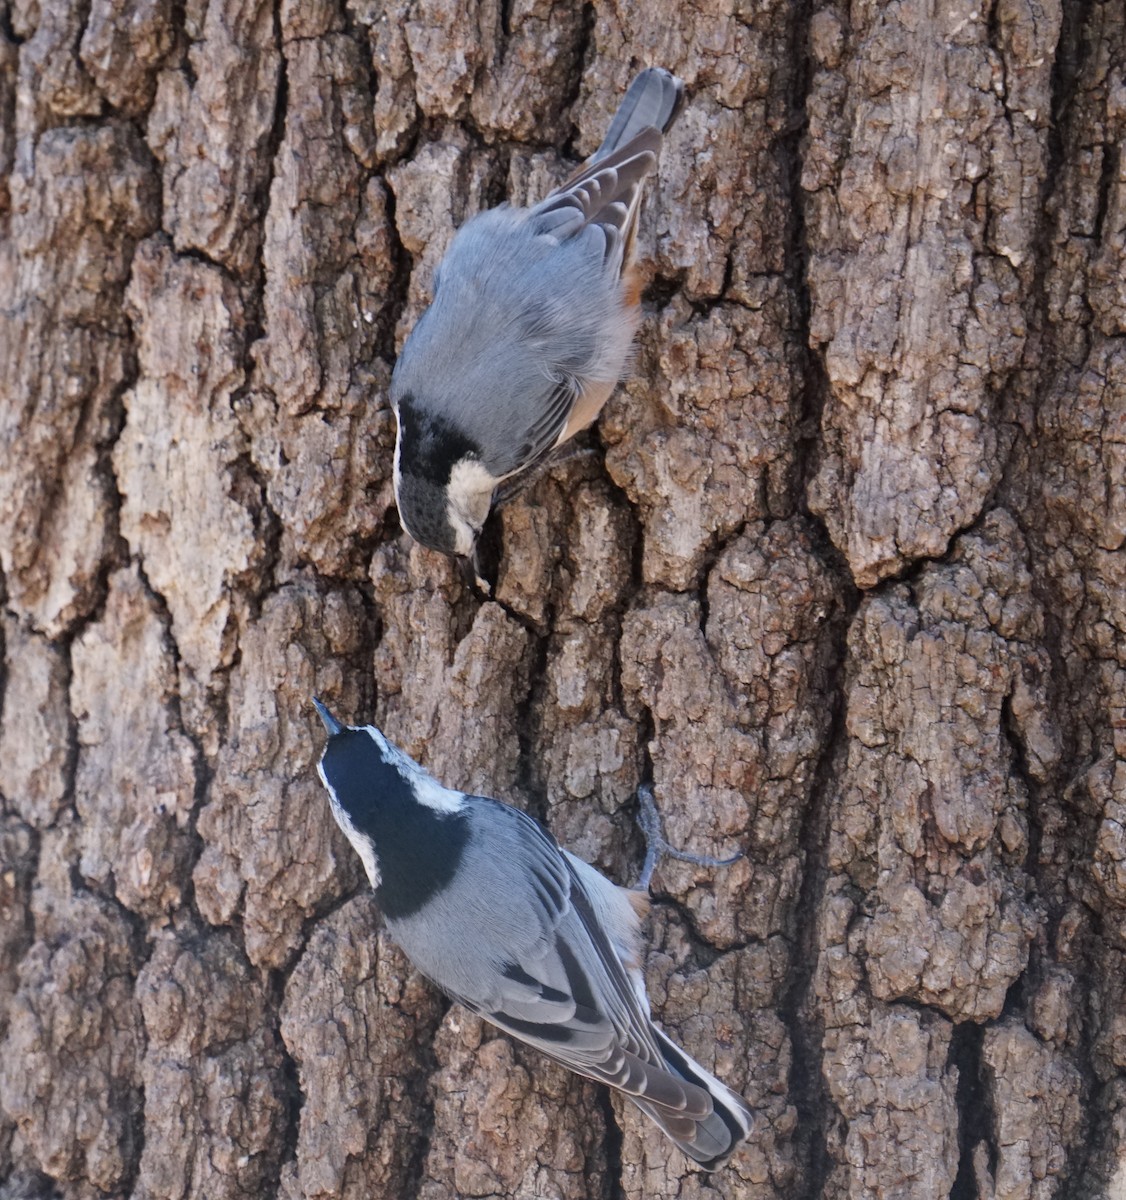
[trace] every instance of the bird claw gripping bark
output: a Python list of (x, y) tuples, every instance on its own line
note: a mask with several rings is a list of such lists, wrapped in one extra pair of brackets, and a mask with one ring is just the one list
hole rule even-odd
[(652, 788), (643, 784), (638, 790), (639, 807), (637, 821), (646, 842), (647, 850), (640, 877), (635, 890), (648, 891), (653, 872), (660, 858), (666, 855), (677, 860), (705, 867), (729, 867), (744, 856), (742, 851), (723, 859), (705, 855), (697, 855), (673, 847), (664, 838), (661, 827), (660, 816), (655, 803)]

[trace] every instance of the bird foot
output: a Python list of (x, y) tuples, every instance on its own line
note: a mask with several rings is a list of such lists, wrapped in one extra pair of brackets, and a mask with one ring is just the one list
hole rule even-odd
[(678, 860), (705, 867), (728, 867), (745, 856), (741, 850), (730, 857), (721, 859), (710, 856), (693, 854), (673, 847), (665, 839), (662, 832), (660, 818), (651, 787), (643, 784), (638, 790), (639, 809), (637, 821), (646, 842), (647, 851), (636, 890), (648, 891), (651, 878), (659, 859), (665, 855)]

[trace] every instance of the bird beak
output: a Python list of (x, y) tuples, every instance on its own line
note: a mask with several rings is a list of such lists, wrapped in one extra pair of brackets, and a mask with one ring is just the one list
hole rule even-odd
[(463, 580), (471, 589), (475, 589), (484, 595), (486, 599), (491, 598), (493, 593), (493, 587), (481, 574), (476, 548), (472, 555), (459, 560), (460, 569)]
[(318, 713), (329, 735), (334, 736), (343, 732), (344, 727), (332, 714), (319, 698), (314, 696), (312, 702)]

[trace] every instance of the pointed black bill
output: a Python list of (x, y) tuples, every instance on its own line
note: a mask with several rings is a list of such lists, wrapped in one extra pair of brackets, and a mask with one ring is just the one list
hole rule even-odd
[(461, 560), (462, 575), (466, 583), (480, 598), (491, 599), (495, 596), (503, 552), (501, 526), (494, 509), (490, 514), (476, 540), (470, 555)]
[(463, 580), (470, 589), (487, 600), (493, 597), (493, 586), (482, 574), (477, 555), (476, 550), (472, 556), (459, 559), (459, 567)]
[(334, 736), (344, 731), (344, 726), (338, 721), (321, 701), (318, 697), (314, 696), (312, 702), (318, 713), (329, 735)]

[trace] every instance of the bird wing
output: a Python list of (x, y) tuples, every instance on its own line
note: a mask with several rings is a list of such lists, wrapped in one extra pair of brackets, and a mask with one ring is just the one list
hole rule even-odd
[(520, 899), (510, 906), (532, 935), (477, 947), (495, 958), (487, 986), (479, 996), (455, 995), (461, 1002), (490, 1021), (574, 1071), (689, 1118), (701, 1119), (713, 1111), (709, 1094), (670, 1071), (646, 1011), (599, 916), (599, 907), (557, 844), (539, 824), (517, 810), (501, 806), (518, 817), (520, 852), (493, 858), (497, 894), (514, 896), (513, 876), (523, 879)]
[(661, 130), (651, 126), (643, 129), (626, 143), (605, 156), (591, 161), (529, 212), (529, 224), (536, 233), (550, 235), (563, 240), (591, 227), (600, 229), (605, 239), (604, 260), (607, 269), (620, 274), (625, 260), (625, 251), (632, 238), (644, 180), (655, 167), (662, 140)]
[(523, 433), (523, 439), (513, 457), (518, 465), (512, 469), (522, 471), (533, 465), (556, 446), (582, 389), (573, 376), (564, 376), (554, 384), (544, 398), (535, 406), (529, 405), (529, 421)]

